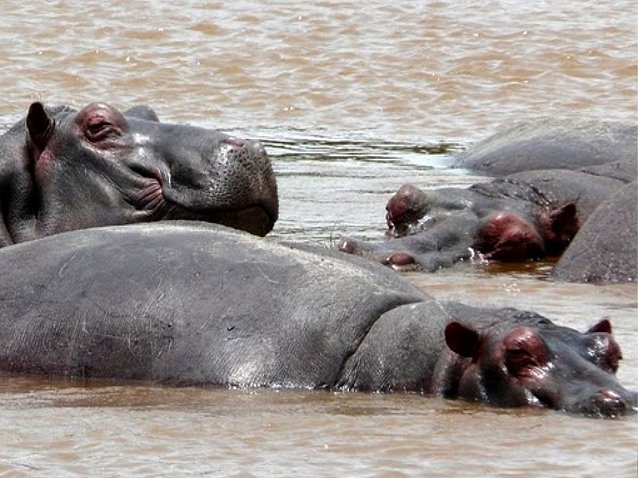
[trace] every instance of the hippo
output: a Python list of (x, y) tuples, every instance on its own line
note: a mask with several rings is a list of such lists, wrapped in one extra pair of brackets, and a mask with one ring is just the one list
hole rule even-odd
[(585, 333), (558, 325), (535, 313), (521, 310), (477, 308), (453, 302), (439, 302), (380, 265), (328, 249), (284, 245), (221, 226), (199, 222), (169, 221), (75, 230), (0, 249), (3, 273), (0, 277), (0, 372), (16, 374), (33, 374), (140, 381), (175, 386), (271, 387), (353, 391), (412, 392), (476, 401), (499, 407), (542, 407), (595, 417), (613, 417), (634, 412), (637, 395), (620, 384), (615, 375), (622, 354), (607, 319), (599, 320)]
[[(638, 126), (618, 122), (583, 119), (565, 119), (541, 118), (536, 120), (520, 122), (505, 128), (475, 145), (457, 157), (453, 166), (483, 172), (491, 176), (502, 176), (517, 172), (534, 170), (595, 168), (610, 163), (618, 163), (623, 170), (627, 160), (634, 160), (638, 154)], [(624, 170), (635, 179), (636, 169)]]
[(123, 113), (106, 103), (91, 103), (78, 111), (68, 106), (49, 107), (35, 101), (29, 108), (26, 118), (19, 121), (0, 137), (0, 247), (22, 242), (66, 231), (105, 225), (115, 225), (169, 219), (188, 219), (218, 222), (259, 235), (268, 233), (277, 219), (278, 203), (276, 182), (268, 156), (259, 142), (245, 140), (203, 128), (159, 122), (157, 115), (149, 106), (137, 106)]
[(365, 243), (344, 237), (336, 245), (340, 251), (371, 258), (397, 269), (432, 271), (452, 265), (458, 261), (475, 259), (517, 262), (532, 259), (559, 257), (597, 206), (624, 185), (620, 180), (569, 170), (538, 170), (516, 173), (485, 183), (478, 183), (468, 188), (453, 187), (424, 191), (411, 184), (403, 185), (388, 202), (386, 208), (389, 239), (374, 243)]
[[(386, 205), (389, 240), (373, 243), (365, 243), (346, 237), (341, 238), (336, 247), (343, 252), (368, 257), (399, 270), (434, 271), (465, 260), (516, 262), (543, 258), (558, 259), (569, 246), (581, 227), (594, 211), (611, 196), (636, 179), (638, 172), (637, 127), (612, 122), (543, 120), (516, 125), (479, 143), (457, 159), (456, 165), (498, 176), (490, 182), (482, 182), (467, 188), (446, 188), (424, 192), (410, 183), (401, 187)], [(635, 236), (635, 222), (615, 221), (595, 229), (630, 239)], [(631, 244), (619, 241), (619, 257), (632, 257)], [(591, 256), (603, 256), (604, 251), (592, 251)], [(635, 215), (636, 204), (626, 203)], [(571, 277), (586, 277), (575, 271)], [(603, 262), (596, 260), (589, 263), (600, 266)], [(566, 272), (555, 277), (567, 277)], [(573, 258), (584, 257), (574, 253)]]
[(573, 242), (561, 257), (552, 271), (552, 278), (559, 280), (578, 282), (628, 282), (638, 280), (638, 185), (636, 181), (627, 185), (598, 207), (584, 224)]

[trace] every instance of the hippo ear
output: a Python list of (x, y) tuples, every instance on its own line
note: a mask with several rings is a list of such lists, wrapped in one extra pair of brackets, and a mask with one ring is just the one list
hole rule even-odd
[(586, 334), (599, 333), (603, 333), (612, 334), (612, 328), (611, 324), (609, 320), (605, 318), (601, 320), (597, 323), (591, 327), (585, 332)]
[(480, 337), (479, 333), (472, 329), (458, 322), (452, 322), (446, 326), (445, 333), (445, 337), (446, 343), (451, 350), (464, 357), (474, 357), (478, 352)]
[(33, 102), (30, 107), (27, 115), (26, 122), (31, 141), (39, 148), (43, 150), (46, 145), (53, 132), (54, 122), (48, 115), (42, 103), (38, 102)]
[(549, 215), (550, 219), (550, 225), (551, 229), (557, 237), (562, 237), (566, 236), (570, 238), (574, 235), (578, 228), (577, 209), (575, 203), (568, 203), (551, 211)]

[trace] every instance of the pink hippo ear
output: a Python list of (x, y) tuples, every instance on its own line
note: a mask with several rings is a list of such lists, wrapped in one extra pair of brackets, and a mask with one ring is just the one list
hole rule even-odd
[(38, 102), (35, 102), (30, 105), (26, 120), (29, 136), (34, 145), (41, 150), (45, 148), (48, 141), (53, 133), (55, 123), (47, 114), (42, 103)]
[(445, 327), (445, 337), (446, 343), (451, 350), (464, 357), (474, 357), (478, 352), (480, 340), (480, 336), (478, 332), (458, 322), (452, 322)]
[(603, 333), (612, 334), (612, 327), (610, 322), (608, 319), (604, 318), (594, 325), (588, 329), (585, 333), (586, 334), (599, 333)]

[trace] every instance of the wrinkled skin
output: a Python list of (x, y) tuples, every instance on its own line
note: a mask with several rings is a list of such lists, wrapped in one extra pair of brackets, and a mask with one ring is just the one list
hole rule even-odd
[(346, 238), (340, 240), (337, 247), (343, 252), (364, 256), (401, 270), (412, 269), (431, 271), (450, 266), (459, 261), (474, 259), (514, 262), (560, 255), (570, 243), (580, 226), (597, 206), (623, 185), (620, 180), (591, 175), (578, 171), (557, 170), (553, 171), (532, 171), (513, 174), (487, 183), (478, 183), (467, 189), (451, 188), (423, 191), (412, 185), (404, 185), (387, 203), (388, 240), (375, 243), (365, 243)]
[(90, 229), (61, 234), (0, 250), (3, 267), (0, 286), (0, 370), (13, 373), (140, 380), (173, 385), (205, 385), (425, 392), (443, 397), (476, 400), (493, 406), (541, 406), (585, 415), (610, 417), (633, 412), (637, 394), (622, 387), (614, 376), (622, 354), (605, 319), (584, 333), (556, 325), (536, 314), (512, 309), (485, 309), (435, 301), (387, 269), (373, 263), (332, 251), (279, 245), (219, 226), (196, 223), (164, 223)]
[[(458, 157), (456, 167), (480, 171), (492, 176), (501, 176), (517, 172), (534, 170), (595, 168), (612, 163), (624, 164), (628, 160), (635, 160), (638, 146), (638, 126), (621, 123), (575, 119), (561, 120), (545, 118), (533, 121), (523, 122), (504, 129), (480, 142)], [(635, 179), (636, 172), (635, 168), (629, 173)]]
[(580, 230), (576, 238), (561, 258), (552, 272), (554, 279), (578, 282), (625, 282), (638, 280), (638, 184), (634, 181), (623, 188), (597, 208)]
[(0, 138), (0, 247), (70, 230), (106, 225), (124, 224), (169, 219), (193, 219), (223, 223), (259, 235), (269, 232), (277, 218), (278, 209), (276, 184), (269, 160), (260, 143), (237, 139), (221, 133), (191, 126), (160, 123), (154, 111), (147, 106), (137, 106), (124, 113), (104, 103), (92, 103), (78, 111), (68, 107), (48, 108), (37, 102), (31, 105), (26, 118), (16, 124)]

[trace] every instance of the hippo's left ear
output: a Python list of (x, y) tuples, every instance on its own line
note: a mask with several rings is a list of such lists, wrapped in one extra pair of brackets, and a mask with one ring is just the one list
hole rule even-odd
[(478, 332), (458, 322), (452, 322), (445, 327), (445, 337), (446, 343), (451, 350), (464, 357), (474, 357), (478, 352), (480, 340), (480, 336)]
[(54, 126), (54, 122), (48, 115), (42, 103), (38, 102), (35, 102), (31, 104), (27, 115), (26, 122), (31, 141), (40, 149), (44, 149), (53, 132)]
[(603, 333), (612, 334), (612, 328), (611, 324), (609, 320), (605, 318), (601, 320), (586, 331), (585, 334), (599, 333)]

